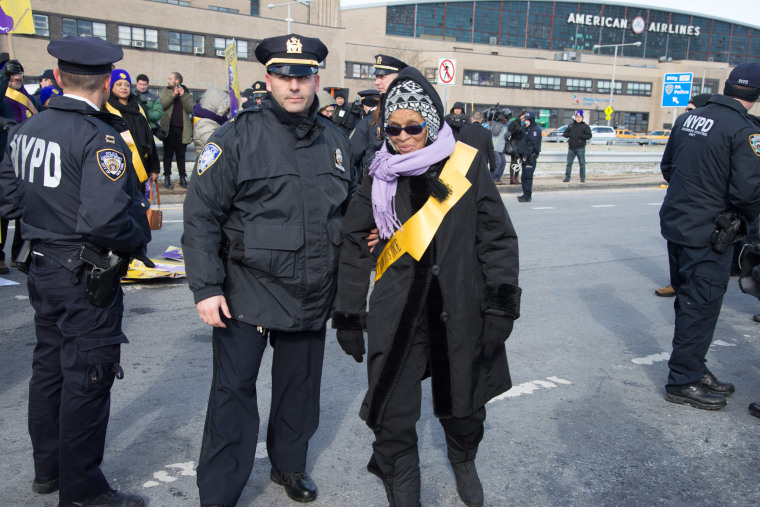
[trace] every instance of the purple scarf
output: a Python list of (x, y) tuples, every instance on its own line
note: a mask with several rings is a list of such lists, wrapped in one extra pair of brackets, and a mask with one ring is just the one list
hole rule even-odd
[(221, 116), (215, 113), (200, 106), (200, 103), (196, 103), (193, 108), (193, 115), (197, 117), (202, 118), (210, 119), (214, 121), (220, 125), (224, 124), (227, 120), (226, 116)]
[(438, 134), (436, 141), (429, 145), (405, 155), (388, 153), (387, 142), (383, 143), (370, 166), (369, 175), (373, 178), (371, 194), (374, 219), (379, 231), (379, 236), (383, 239), (389, 239), (397, 229), (401, 230), (402, 226), (395, 212), (395, 196), (397, 189), (398, 176), (414, 176), (424, 174), (430, 166), (448, 157), (453, 153), (456, 143), (451, 128), (443, 121), (443, 126)]

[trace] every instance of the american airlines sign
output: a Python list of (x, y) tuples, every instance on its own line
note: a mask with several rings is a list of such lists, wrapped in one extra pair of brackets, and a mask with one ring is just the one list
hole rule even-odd
[(570, 13), (566, 23), (573, 24), (620, 29), (631, 29), (637, 34), (643, 32), (645, 27), (649, 32), (658, 33), (665, 33), (677, 35), (699, 36), (701, 32), (701, 26), (673, 24), (666, 23), (652, 22), (646, 28), (646, 23), (643, 18), (639, 17), (635, 18), (632, 22), (624, 18), (616, 18), (603, 16), (575, 13)]

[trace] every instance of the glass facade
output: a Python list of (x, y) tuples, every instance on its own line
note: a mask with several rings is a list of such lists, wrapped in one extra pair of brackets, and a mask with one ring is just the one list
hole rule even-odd
[[(527, 1), (494, 1), (448, 2), (387, 6), (386, 34), (392, 35), (505, 46), (563, 51), (582, 50), (591, 51), (594, 45), (599, 45), (641, 42), (641, 46), (627, 46), (618, 48), (618, 56), (724, 62), (733, 66), (751, 61), (750, 56), (760, 53), (760, 30), (739, 25), (695, 16), (632, 6), (613, 6), (597, 4), (525, 0)], [(637, 34), (632, 29), (634, 21), (642, 20), (643, 30)], [(602, 54), (614, 54), (614, 48), (600, 48)]]

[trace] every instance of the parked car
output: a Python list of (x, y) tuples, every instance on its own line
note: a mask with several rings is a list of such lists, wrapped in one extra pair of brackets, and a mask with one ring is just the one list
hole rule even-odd
[(626, 129), (617, 129), (616, 132), (616, 137), (619, 139), (638, 139), (639, 137), (638, 135), (631, 131)]
[(545, 136), (546, 138), (545, 140), (549, 142), (566, 142), (567, 138), (563, 137), (562, 133), (563, 134), (567, 127), (567, 124), (560, 127), (551, 131)]
[(589, 142), (589, 144), (611, 144), (616, 138), (616, 132), (614, 128), (610, 126), (596, 125), (591, 125), (590, 127), (592, 135), (592, 138)]
[(542, 129), (542, 137), (547, 137), (549, 133), (554, 131), (557, 129), (555, 128), (545, 128), (547, 129)]
[(666, 144), (670, 136), (671, 130), (663, 129), (665, 130), (658, 130), (652, 131), (647, 135), (641, 137), (641, 141), (638, 143), (642, 145), (647, 144)]

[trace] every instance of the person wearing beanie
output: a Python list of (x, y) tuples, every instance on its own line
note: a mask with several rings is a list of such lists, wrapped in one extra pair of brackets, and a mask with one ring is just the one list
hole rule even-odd
[(733, 384), (719, 381), (706, 364), (706, 356), (712, 341), (730, 274), (732, 259), (731, 244), (760, 213), (760, 127), (747, 112), (760, 96), (760, 65), (743, 64), (734, 68), (726, 81), (722, 95), (713, 95), (704, 106), (683, 114), (676, 119), (662, 158), (661, 167), (663, 177), (669, 184), (660, 212), (661, 235), (667, 240), (671, 284), (675, 292), (675, 326), (665, 396), (667, 401), (707, 410), (717, 410), (726, 406), (728, 397), (736, 390)]
[(228, 116), (230, 112), (230, 97), (229, 93), (218, 88), (209, 88), (203, 95), (198, 103), (194, 104), (193, 109), (194, 124), (193, 131), (193, 142), (196, 154), (196, 159), (199, 158), (204, 147), (213, 133), (228, 120)]
[(469, 120), (465, 112), (465, 105), (461, 102), (455, 102), (448, 115), (446, 115), (445, 120), (449, 125), (454, 133), (455, 139), (459, 140), (459, 133), (463, 127), (469, 124)]
[[(516, 233), (488, 169), (485, 154), (456, 140), (444, 116), (443, 105), (433, 86), (415, 67), (402, 69), (387, 90), (379, 115), (383, 129), (383, 141), (357, 194), (352, 199), (343, 224), (338, 286), (332, 320), (341, 349), (360, 363), (367, 352), (368, 389), (358, 414), (375, 433), (367, 469), (383, 481), (390, 506), (420, 506), (421, 482), (416, 427), (421, 413), (421, 381), (430, 375), (434, 413), (442, 426), (459, 496), (467, 506), (483, 506), (484, 493), (474, 462), (484, 433), (485, 403), (511, 387), (505, 344), (520, 313), (518, 246)], [(381, 253), (376, 263), (364, 239), (372, 228), (379, 228)], [(373, 266), (376, 274), (367, 314), (367, 295)], [(363, 330), (369, 335), (366, 348)]]
[(589, 125), (584, 122), (584, 115), (582, 110), (578, 110), (573, 117), (573, 121), (567, 127), (563, 133), (563, 137), (568, 138), (568, 149), (566, 170), (564, 182), (570, 182), (573, 161), (577, 156), (580, 168), (580, 182), (585, 183), (585, 146), (587, 141), (591, 139), (592, 135)]
[(127, 122), (133, 145), (132, 160), (138, 187), (141, 191), (145, 192), (145, 182), (150, 179), (151, 184), (156, 181), (160, 172), (160, 163), (157, 149), (146, 111), (141, 105), (139, 100), (131, 91), (131, 79), (129, 73), (123, 69), (114, 69), (111, 73), (111, 89), (104, 110), (122, 118)]
[(536, 122), (536, 114), (532, 111), (527, 111), (522, 117), (522, 121), (524, 128), (524, 134), (520, 139), (516, 148), (522, 162), (522, 176), (521, 181), (523, 194), (517, 198), (519, 202), (531, 202), (532, 198), (532, 189), (533, 175), (535, 170), (537, 157), (539, 156), (541, 149), (542, 134), (540, 128)]
[(350, 103), (346, 102), (346, 92), (341, 90), (335, 94), (335, 98), (336, 104), (335, 111), (332, 117), (333, 122), (342, 129), (347, 136), (350, 136), (355, 127), (362, 117), (360, 99)]
[(332, 117), (334, 113), (337, 104), (335, 100), (329, 92), (323, 90), (317, 93), (317, 97), (319, 104), (319, 108), (318, 113), (332, 121)]
[(52, 86), (48, 86), (41, 89), (39, 94), (42, 110), (47, 109), (48, 102), (52, 95), (63, 95), (59, 88)]

